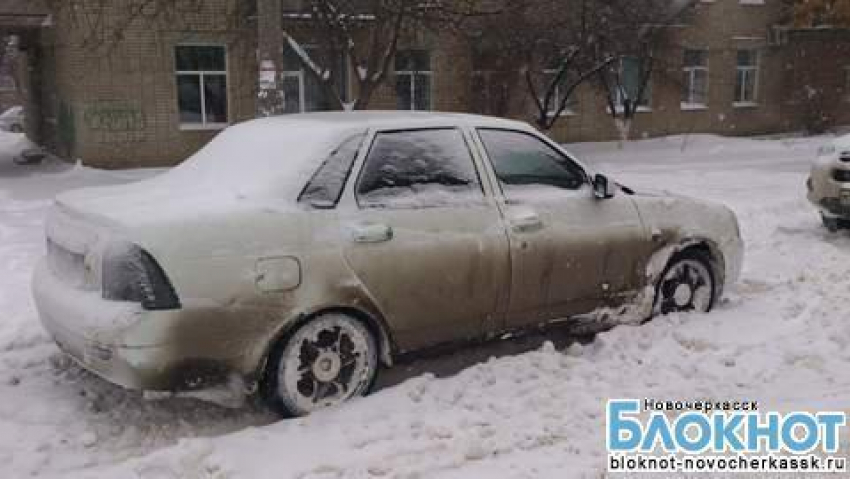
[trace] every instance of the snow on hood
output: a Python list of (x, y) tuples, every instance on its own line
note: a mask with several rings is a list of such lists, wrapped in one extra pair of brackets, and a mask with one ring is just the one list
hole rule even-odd
[(127, 185), (80, 189), (59, 195), (56, 200), (60, 207), (102, 223), (132, 223), (171, 214), (183, 214), (190, 210), (225, 207), (247, 198), (280, 199), (284, 203), (294, 202), (305, 184), (327, 154), (349, 135), (363, 131), (344, 125), (297, 121), (276, 118), (248, 122), (228, 128), (197, 153), (175, 168), (150, 179)]
[(836, 138), (831, 142), (837, 149), (850, 150), (850, 135), (844, 135)]

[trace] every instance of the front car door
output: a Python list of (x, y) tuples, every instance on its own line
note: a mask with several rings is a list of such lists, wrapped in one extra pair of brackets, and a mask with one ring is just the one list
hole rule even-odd
[(525, 131), (488, 128), (478, 128), (478, 140), (485, 151), (500, 191), (497, 196), (509, 232), (512, 270), (512, 282), (507, 323), (509, 327), (521, 327), (590, 312), (603, 305), (616, 305), (633, 296), (642, 285), (644, 264), (650, 245), (634, 202), (625, 195), (618, 195), (611, 199), (601, 200), (595, 198), (584, 169), (558, 148), (536, 134)]
[(481, 335), (487, 321), (493, 321), (493, 315), (503, 308), (509, 282), (508, 242), (494, 198), (486, 192), (466, 134), (456, 127), (376, 132), (349, 193), (349, 207), (341, 211), (344, 240), (344, 253), (349, 265), (381, 310), (401, 351), (409, 351), (441, 343), (474, 338)]

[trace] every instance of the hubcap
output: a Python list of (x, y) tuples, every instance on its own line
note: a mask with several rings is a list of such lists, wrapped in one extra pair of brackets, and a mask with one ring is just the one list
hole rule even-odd
[(666, 272), (659, 285), (659, 297), (656, 306), (656, 314), (664, 314), (675, 312), (686, 312), (691, 311), (706, 312), (710, 308), (713, 292), (712, 278), (708, 269), (702, 262), (691, 259), (685, 259), (677, 262)]
[(354, 396), (364, 394), (377, 364), (374, 342), (366, 329), (361, 325), (343, 316), (330, 316), (318, 319), (304, 326), (295, 333), (285, 348), (278, 373), (278, 385), (280, 398), (294, 411), (305, 414), (320, 408), (336, 405)]
[(679, 307), (683, 307), (687, 306), (690, 302), (692, 297), (692, 290), (690, 284), (679, 284), (676, 288), (674, 295), (675, 304)]
[(322, 352), (313, 364), (312, 372), (316, 379), (323, 382), (332, 382), (340, 373), (342, 362), (339, 355), (331, 352)]

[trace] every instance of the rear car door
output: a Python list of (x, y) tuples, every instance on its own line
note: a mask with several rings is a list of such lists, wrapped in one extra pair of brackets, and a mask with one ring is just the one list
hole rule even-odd
[(507, 323), (509, 327), (520, 327), (589, 312), (602, 305), (616, 305), (634, 294), (641, 284), (643, 263), (650, 246), (634, 202), (624, 194), (605, 200), (595, 199), (585, 170), (558, 148), (531, 132), (514, 130), (481, 128), (476, 131), (500, 190), (496, 197), (504, 214), (510, 240), (512, 280)]
[(344, 253), (349, 265), (383, 313), (401, 350), (413, 350), (440, 343), (470, 339), (481, 335), (485, 326), (504, 305), (509, 281), (508, 242), (494, 198), (485, 192), (476, 161), (470, 152), (468, 137), (462, 130), (454, 128), (377, 131), (362, 162), (351, 192), (353, 207), (342, 210)]

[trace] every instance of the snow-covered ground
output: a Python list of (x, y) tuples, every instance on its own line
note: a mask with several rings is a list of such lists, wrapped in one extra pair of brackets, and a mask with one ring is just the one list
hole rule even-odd
[(697, 398), (758, 400), (763, 409), (831, 409), (848, 411), (850, 403), (850, 263), (850, 235), (826, 233), (804, 196), (806, 171), (824, 138), (775, 140), (726, 139), (696, 135), (635, 142), (620, 150), (614, 144), (581, 144), (570, 149), (634, 188), (659, 188), (726, 203), (738, 213), (747, 249), (743, 278), (712, 315), (670, 315), (640, 327), (622, 327), (597, 336), (592, 342), (559, 350), (549, 345), (527, 353), (492, 359), (445, 378), (422, 374), (344, 407), (281, 423), (258, 409), (229, 410), (187, 399), (149, 401), (95, 378), (65, 361), (39, 326), (29, 295), (29, 274), (42, 249), (41, 220), (53, 194), (79, 186), (128, 182), (154, 172), (106, 172), (49, 162), (40, 166), (13, 166), (11, 156), (26, 143), (18, 136), (0, 133), (0, 465), (0, 476), (14, 478), (30, 476), (175, 478), (367, 478), (529, 478), (602, 477), (605, 471), (604, 408), (607, 398), (693, 399)]

